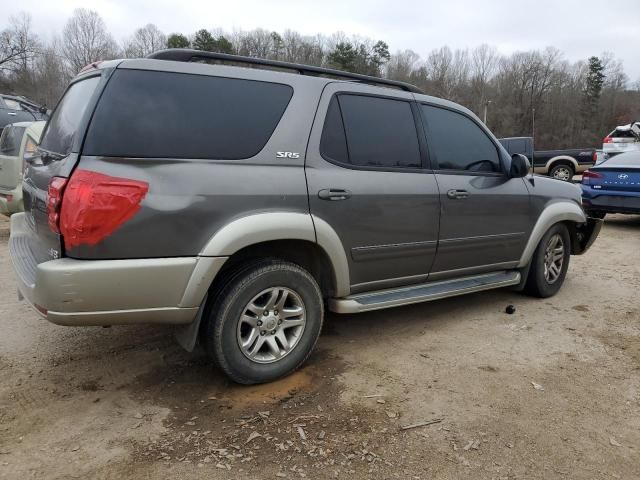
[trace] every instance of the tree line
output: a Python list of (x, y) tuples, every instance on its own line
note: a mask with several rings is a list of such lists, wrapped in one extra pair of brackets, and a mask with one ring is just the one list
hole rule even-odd
[(528, 136), (534, 134), (537, 148), (563, 148), (599, 145), (603, 137), (617, 125), (640, 120), (640, 80), (632, 84), (625, 73), (622, 62), (609, 52), (575, 62), (567, 61), (555, 47), (503, 55), (494, 47), (484, 44), (471, 49), (452, 50), (446, 46), (435, 48), (424, 58), (411, 50), (392, 52), (384, 41), (343, 34), (306, 36), (291, 30), (279, 33), (262, 29), (227, 32), (220, 29), (201, 29), (191, 34), (176, 33), (166, 34), (151, 23), (140, 27), (128, 38), (118, 43), (108, 30), (104, 21), (94, 10), (76, 9), (59, 34), (46, 42), (33, 31), (29, 14), (24, 13), (9, 19), (9, 24), (0, 34), (0, 92), (24, 95), (50, 107), (55, 105), (70, 79), (86, 65), (99, 60), (142, 57), (163, 48), (189, 48), (329, 67), (352, 72), (411, 82), (428, 94), (460, 103), (475, 112), (497, 136)]

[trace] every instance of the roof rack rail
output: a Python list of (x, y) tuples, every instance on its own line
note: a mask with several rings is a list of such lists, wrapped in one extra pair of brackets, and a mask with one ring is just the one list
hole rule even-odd
[(208, 59), (257, 65), (280, 68), (294, 71), (302, 75), (325, 75), (335, 77), (342, 79), (354, 80), (375, 85), (394, 87), (410, 92), (419, 93), (425, 93), (417, 87), (408, 83), (359, 74), (332, 69), (287, 62), (213, 52), (203, 51), (191, 49), (165, 49), (149, 54), (146, 58), (153, 59), (188, 62), (200, 59)]

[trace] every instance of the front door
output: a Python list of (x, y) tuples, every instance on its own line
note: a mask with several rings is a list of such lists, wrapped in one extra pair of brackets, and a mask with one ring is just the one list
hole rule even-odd
[(434, 175), (424, 168), (424, 138), (419, 138), (416, 123), (418, 113), (411, 94), (378, 87), (333, 82), (324, 89), (307, 151), (306, 167), (311, 213), (329, 224), (339, 236), (348, 259), (352, 293), (420, 282), (426, 280), (435, 256), (438, 235), (440, 202)]
[(528, 191), (523, 178), (510, 178), (505, 171), (506, 160), (497, 143), (478, 122), (470, 116), (441, 106), (421, 104), (420, 109), (424, 120), (431, 161), (434, 167), (439, 188), (442, 209), (438, 250), (430, 279), (435, 279), (516, 267), (531, 231), (530, 203)]

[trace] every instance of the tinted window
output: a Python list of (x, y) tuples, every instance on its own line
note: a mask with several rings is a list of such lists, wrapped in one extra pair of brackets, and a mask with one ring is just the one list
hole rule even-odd
[(343, 163), (349, 163), (345, 131), (341, 113), (337, 98), (335, 95), (330, 103), (327, 113), (321, 140), (320, 149), (323, 156), (329, 159)]
[(23, 135), (26, 127), (19, 127), (9, 126), (4, 129), (0, 138), (0, 154), (8, 156), (18, 156)]
[[(338, 100), (344, 124), (344, 131), (342, 135), (346, 135), (346, 150), (348, 151), (349, 163), (360, 166), (391, 167), (421, 168), (421, 161), (415, 123), (409, 102), (359, 95), (339, 95)], [(333, 139), (333, 155), (344, 155), (339, 125), (337, 102), (330, 106), (325, 130), (332, 132), (322, 136), (327, 139)]]
[(437, 164), (439, 169), (475, 171), (476, 172), (502, 172), (497, 148), (483, 130), (469, 118), (461, 114), (442, 108), (422, 105), (422, 111), (428, 126), (429, 136), (428, 141), (430, 150)]
[(264, 147), (282, 116), (293, 93), (292, 87), (286, 85), (246, 80), (162, 72), (120, 70), (115, 72), (106, 88), (96, 109), (85, 143), (83, 153), (91, 155), (146, 157), (237, 159), (252, 157)]
[(58, 105), (44, 133), (41, 143), (41, 147), (45, 150), (65, 155), (70, 153), (77, 130), (93, 93), (101, 77), (93, 77), (73, 84), (66, 93)]

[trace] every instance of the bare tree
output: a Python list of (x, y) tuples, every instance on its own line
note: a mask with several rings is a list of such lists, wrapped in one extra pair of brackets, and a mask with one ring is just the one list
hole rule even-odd
[(124, 44), (124, 53), (127, 58), (137, 58), (144, 57), (153, 52), (166, 48), (167, 44), (167, 36), (155, 25), (150, 23), (136, 30), (131, 38)]
[(61, 52), (67, 60), (72, 71), (77, 72), (90, 63), (100, 60), (110, 59), (116, 57), (118, 52), (117, 46), (112, 36), (107, 30), (104, 21), (96, 11), (79, 8), (74, 11), (73, 15), (67, 22), (63, 30)]
[(17, 16), (13, 16), (9, 18), (9, 26), (0, 33), (0, 71), (7, 72), (9, 71), (26, 70), (30, 61), (32, 61), (38, 53), (40, 48), (40, 44), (37, 37), (31, 30), (31, 16), (23, 12)]

